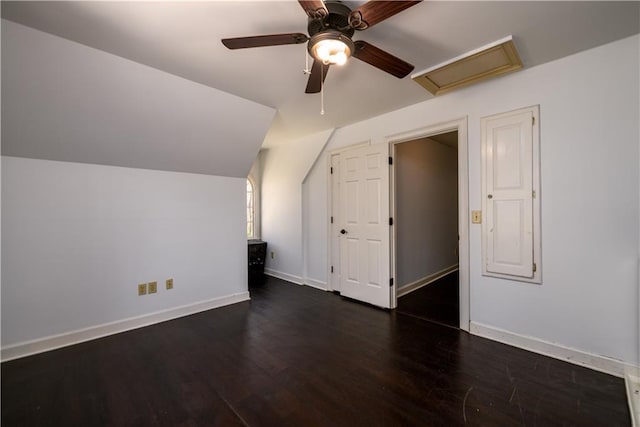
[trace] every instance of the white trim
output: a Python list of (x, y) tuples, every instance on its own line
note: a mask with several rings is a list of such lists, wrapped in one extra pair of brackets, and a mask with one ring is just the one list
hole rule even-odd
[(571, 363), (623, 378), (625, 370), (637, 368), (620, 360), (605, 356), (595, 354), (572, 348), (556, 343), (549, 342), (538, 338), (523, 335), (472, 321), (470, 331), (471, 334), (483, 337), (509, 345)]
[(329, 150), (327, 152), (330, 156), (336, 154), (342, 154), (342, 153), (350, 150), (364, 147), (372, 145), (371, 140), (372, 139), (367, 139), (367, 140), (356, 143), (350, 145), (342, 146)]
[(628, 367), (625, 371), (625, 383), (629, 407), (632, 421), (632, 426), (640, 427), (640, 367)]
[[(458, 131), (458, 196), (459, 270), (459, 328), (469, 332), (470, 324), (470, 265), (469, 254), (470, 250), (469, 233), (469, 178), (468, 155), (468, 120), (466, 116), (461, 118), (416, 129), (386, 137), (386, 142), (392, 145), (391, 156), (395, 157), (396, 144), (452, 131)], [(390, 174), (390, 199), (392, 216), (396, 218), (395, 185), (395, 161)], [(396, 253), (396, 227), (392, 227), (391, 249), (391, 277), (397, 277), (395, 253)], [(397, 306), (398, 290), (394, 287), (392, 299), (392, 309)]]
[(329, 288), (327, 282), (325, 282), (310, 278), (306, 278), (304, 285), (317, 289), (324, 291), (329, 291)]
[[(395, 160), (397, 157), (397, 144), (404, 141), (393, 141), (389, 140), (388, 143), (390, 144), (389, 155), (392, 161), (391, 162), (389, 176), (389, 202), (390, 216), (395, 220), (394, 225), (390, 227), (389, 253), (390, 259), (390, 277), (395, 279), (396, 281), (398, 276), (397, 269), (397, 220), (398, 216), (397, 209), (396, 186), (397, 178), (397, 163)], [(397, 308), (398, 292), (398, 286), (395, 286), (390, 290), (391, 294), (391, 308)]]
[(460, 328), (469, 332), (470, 324), (470, 302), (471, 298), (470, 285), (470, 248), (469, 225), (470, 220), (469, 215), (469, 167), (468, 160), (469, 156), (468, 151), (468, 120), (466, 116), (457, 121), (458, 137), (458, 198), (459, 210), (458, 214), (459, 220), (459, 297), (460, 323)]
[(464, 59), (491, 48), (513, 40), (512, 34), (503, 38), (485, 45), (483, 46), (465, 53), (429, 68), (422, 71), (417, 72), (411, 75), (411, 79), (414, 79), (439, 68), (446, 66), (462, 59)]
[(397, 298), (401, 297), (417, 290), (459, 269), (459, 265), (457, 264), (451, 266), (417, 280), (406, 285), (402, 286), (397, 289)]
[(300, 285), (304, 285), (304, 280), (302, 277), (282, 272), (269, 268), (265, 268), (264, 274), (277, 278), (294, 283)]
[(320, 281), (315, 279), (309, 278), (304, 279), (302, 277), (279, 271), (269, 268), (265, 268), (264, 273), (266, 275), (290, 282), (295, 284), (308, 286), (314, 288), (325, 291), (329, 290), (326, 282)]
[(248, 292), (241, 292), (208, 300), (180, 306), (120, 320), (64, 333), (2, 347), (0, 357), (3, 362), (64, 347), (123, 332), (155, 324), (212, 309), (249, 300), (250, 296)]

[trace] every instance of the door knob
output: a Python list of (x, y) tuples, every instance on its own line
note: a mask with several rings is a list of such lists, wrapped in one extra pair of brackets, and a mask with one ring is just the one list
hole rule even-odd
[(347, 234), (347, 231), (345, 229), (341, 229), (340, 232), (340, 233), (344, 235), (345, 234)]

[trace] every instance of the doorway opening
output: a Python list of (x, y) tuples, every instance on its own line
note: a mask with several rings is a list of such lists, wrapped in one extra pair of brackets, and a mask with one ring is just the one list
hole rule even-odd
[(395, 215), (396, 222), (395, 239), (395, 275), (397, 282), (397, 308), (399, 312), (454, 327), (460, 326), (459, 292), (458, 203), (458, 131), (456, 130), (395, 144), (394, 171)]
[[(409, 287), (398, 293), (398, 261), (397, 216), (396, 155), (398, 146), (403, 143), (445, 134), (450, 138), (457, 139), (457, 151), (453, 155), (454, 163), (451, 167), (454, 184), (453, 199), (457, 204), (450, 216), (455, 227), (457, 221), (457, 233), (453, 248), (446, 249), (457, 255), (457, 267), (455, 261), (432, 274), (428, 279), (436, 279), (438, 275), (445, 275), (458, 269), (458, 322), (455, 326), (469, 332), (470, 308), (469, 265), (469, 213), (467, 118), (458, 119), (387, 137), (387, 143), (373, 144), (363, 143), (330, 152), (327, 164), (329, 197), (328, 215), (331, 219), (328, 231), (329, 289), (349, 297), (381, 307), (395, 309), (399, 297), (407, 292)], [(365, 283), (360, 289), (379, 290), (378, 299), (373, 301), (364, 294), (353, 296), (345, 293), (346, 281)], [(376, 235), (360, 238), (361, 227), (377, 231)], [(421, 284), (410, 282), (401, 285), (412, 285), (412, 289), (418, 289)], [(360, 204), (367, 206), (362, 222)], [(389, 167), (382, 167), (387, 154)], [(365, 170), (367, 176), (363, 180), (360, 172)], [(432, 205), (439, 206), (438, 200), (431, 200)], [(361, 247), (361, 241), (366, 241), (366, 247)], [(410, 232), (408, 239), (415, 238)], [(366, 223), (366, 227), (359, 226)]]
[[(391, 249), (392, 276), (400, 279), (394, 287), (393, 307), (408, 312), (413, 308), (408, 305), (416, 305), (422, 312), (409, 313), (444, 324), (449, 324), (469, 332), (470, 314), (469, 238), (469, 187), (467, 118), (461, 118), (390, 137), (391, 152), (394, 158), (391, 174), (391, 204), (393, 216), (398, 218), (392, 231)], [(450, 149), (446, 160), (440, 159), (447, 167), (426, 158), (421, 164), (424, 168), (429, 162), (434, 163), (433, 170), (422, 170), (413, 174), (409, 171), (407, 178), (401, 175), (408, 171), (402, 169), (402, 158), (404, 153), (402, 144), (418, 140), (417, 150), (424, 155), (431, 151), (438, 151), (443, 158), (443, 152)], [(423, 180), (434, 174), (430, 179), (437, 184), (435, 192), (431, 196), (425, 193), (417, 193), (418, 189), (424, 188)], [(398, 203), (400, 185), (409, 198), (404, 211)], [(430, 215), (438, 217), (443, 230), (438, 229), (432, 224), (427, 225)], [(430, 302), (420, 301), (411, 303), (411, 293), (419, 301), (420, 293), (433, 294), (424, 296)], [(400, 224), (402, 216), (414, 216), (413, 223)], [(418, 203), (429, 204), (423, 211), (413, 209)], [(420, 240), (436, 241), (427, 252), (425, 242)], [(422, 268), (422, 275), (416, 265), (421, 263), (429, 266), (429, 270)], [(408, 268), (403, 257), (407, 254), (411, 257)], [(456, 291), (458, 322), (455, 321)], [(435, 316), (438, 309), (444, 316)], [(404, 179), (408, 183), (402, 184), (397, 182)], [(398, 245), (405, 245), (404, 252)], [(446, 237), (438, 237), (446, 231)]]

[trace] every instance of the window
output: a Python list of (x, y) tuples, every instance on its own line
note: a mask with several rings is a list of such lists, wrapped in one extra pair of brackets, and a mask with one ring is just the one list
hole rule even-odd
[(247, 237), (252, 239), (255, 235), (255, 195), (254, 186), (251, 180), (247, 178), (246, 185), (246, 192), (247, 214)]

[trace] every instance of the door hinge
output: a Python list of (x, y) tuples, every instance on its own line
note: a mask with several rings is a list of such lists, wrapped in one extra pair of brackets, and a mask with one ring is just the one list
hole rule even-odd
[(536, 263), (533, 263), (533, 272), (535, 273), (537, 271), (537, 267)]
[(389, 219), (389, 226), (393, 226), (393, 219), (391, 216)]
[(532, 117), (532, 126), (535, 125), (535, 117)]
[(389, 165), (392, 165), (393, 163), (393, 158), (390, 156), (389, 155), (388, 161)]
[(390, 287), (393, 287), (394, 283), (394, 279), (392, 278), (391, 277), (389, 283)]
[(535, 198), (536, 198), (536, 192), (534, 189), (532, 192), (532, 197)]
[(333, 167), (330, 167), (330, 174), (333, 174)]
[(334, 268), (335, 267), (331, 266), (331, 273), (334, 273)]
[(333, 224), (334, 220), (333, 216), (331, 216), (330, 219), (330, 223)]

